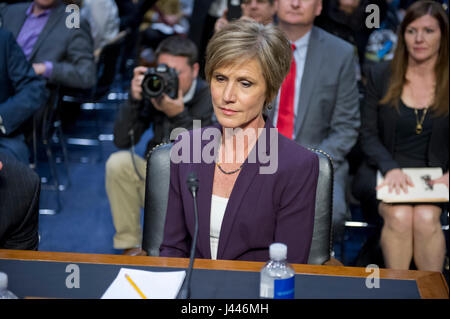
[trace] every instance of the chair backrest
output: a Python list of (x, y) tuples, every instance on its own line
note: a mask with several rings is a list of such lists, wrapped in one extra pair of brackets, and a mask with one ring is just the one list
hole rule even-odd
[[(147, 162), (146, 184), (142, 248), (151, 256), (159, 256), (159, 248), (162, 243), (167, 206), (170, 178), (170, 151), (173, 144), (164, 144), (154, 148)], [(323, 151), (317, 150), (312, 150), (318, 155), (320, 168), (316, 197), (316, 205), (313, 238), (308, 263), (311, 264), (322, 264), (330, 259), (332, 243), (331, 233), (332, 217), (333, 171), (331, 157)]]
[(332, 219), (333, 197), (333, 178), (334, 174), (331, 156), (321, 150), (311, 149), (310, 150), (316, 153), (319, 159), (319, 175), (317, 188), (316, 192), (315, 211), (313, 237), (308, 260), (308, 264), (322, 265), (323, 264), (330, 259), (332, 248)]
[(159, 248), (162, 242), (163, 238), (164, 227), (167, 208), (170, 178), (170, 151), (173, 144), (163, 144), (154, 148), (147, 161), (145, 200), (143, 231), (143, 239), (142, 248), (151, 256), (159, 256)]

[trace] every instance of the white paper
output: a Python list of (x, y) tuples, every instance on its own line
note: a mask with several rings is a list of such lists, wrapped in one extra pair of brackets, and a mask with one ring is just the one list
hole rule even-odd
[(146, 297), (148, 299), (174, 299), (178, 293), (185, 276), (185, 271), (163, 272), (155, 272), (125, 268), (121, 268), (117, 276), (100, 299), (142, 299), (141, 295), (136, 290), (127, 279), (125, 276), (126, 273)]
[[(449, 202), (449, 190), (445, 184), (434, 184), (432, 188), (428, 186), (424, 178), (426, 175), (431, 179), (435, 179), (441, 177), (443, 173), (441, 168), (403, 168), (402, 171), (410, 177), (415, 187), (408, 187), (408, 193), (404, 193), (402, 189), (398, 195), (393, 189), (389, 194), (389, 187), (385, 186), (377, 191), (377, 199), (387, 203), (430, 202)], [(377, 173), (377, 185), (381, 185), (383, 178), (379, 171)]]

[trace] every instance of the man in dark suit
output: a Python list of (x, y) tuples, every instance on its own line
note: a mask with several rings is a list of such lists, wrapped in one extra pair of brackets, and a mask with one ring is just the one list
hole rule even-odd
[(293, 53), (294, 57), (290, 75), (293, 74), (291, 95), (285, 89), (286, 79), (281, 89), (275, 106), (269, 114), (274, 124), (282, 134), (296, 141), (304, 146), (322, 149), (332, 156), (334, 168), (334, 181), (333, 224), (337, 241), (342, 233), (347, 215), (347, 209), (345, 193), (348, 174), (348, 164), (345, 157), (356, 142), (360, 125), (359, 102), (355, 68), (357, 64), (355, 54), (351, 45), (313, 25), (315, 17), (320, 14), (322, 7), (322, 0), (299, 1), (281, 0), (276, 0), (278, 21), (279, 26), (285, 33), (290, 41), (295, 47)]
[(85, 89), (93, 87), (96, 79), (96, 71), (93, 53), (93, 41), (91, 37), (89, 24), (81, 18), (79, 26), (70, 24), (72, 12), (66, 13), (66, 7), (61, 0), (35, 0), (31, 3), (20, 3), (7, 6), (1, 13), (3, 20), (3, 27), (11, 31), (38, 75), (44, 76), (49, 82), (72, 88)]
[(11, 33), (0, 27), (0, 136), (0, 153), (8, 153), (24, 163), (28, 163), (29, 159), (29, 152), (20, 127), (24, 121), (31, 117), (39, 108), (46, 101), (47, 95), (45, 88), (45, 81), (36, 76), (32, 68), (26, 59), (22, 51), (14, 39)]
[(0, 249), (37, 250), (39, 241), (38, 232), (39, 201), (40, 189), (40, 180), (37, 174), (24, 164), (16, 160), (12, 157), (0, 152)]

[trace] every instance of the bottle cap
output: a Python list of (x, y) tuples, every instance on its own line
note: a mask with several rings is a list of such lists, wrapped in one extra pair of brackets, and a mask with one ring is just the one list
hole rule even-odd
[(287, 256), (287, 247), (285, 244), (281, 243), (274, 243), (272, 244), (271, 244), (269, 249), (270, 257), (273, 260), (277, 261), (286, 260)]
[(6, 273), (0, 272), (0, 289), (2, 290), (7, 288), (8, 282), (8, 277)]

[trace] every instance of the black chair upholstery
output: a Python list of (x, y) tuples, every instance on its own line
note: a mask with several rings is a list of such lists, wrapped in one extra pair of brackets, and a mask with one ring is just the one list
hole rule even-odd
[(332, 248), (332, 221), (333, 199), (333, 177), (334, 175), (332, 161), (330, 155), (321, 150), (309, 149), (318, 155), (319, 161), (319, 175), (316, 195), (315, 210), (314, 227), (313, 236), (308, 263), (309, 264), (321, 265), (330, 260)]
[(142, 248), (147, 252), (149, 256), (159, 256), (159, 248), (162, 242), (167, 207), (170, 177), (170, 151), (173, 144), (163, 144), (154, 148), (147, 162), (145, 198), (143, 233), (143, 239)]
[(3, 164), (3, 168), (0, 172), (0, 249), (33, 250), (37, 250), (39, 241), (38, 232), (39, 208), (39, 203), (41, 186), (39, 176), (25, 164), (6, 154), (0, 153), (0, 160)]
[[(167, 207), (170, 178), (170, 150), (173, 144), (163, 144), (154, 148), (147, 162), (146, 184), (142, 248), (151, 256), (159, 256), (159, 248), (162, 242)], [(333, 170), (331, 157), (323, 151), (317, 150), (312, 150), (318, 155), (319, 159), (320, 170), (316, 198), (316, 206), (313, 238), (308, 263), (320, 265), (330, 260), (332, 244), (331, 230), (332, 224), (332, 205), (333, 183)]]

